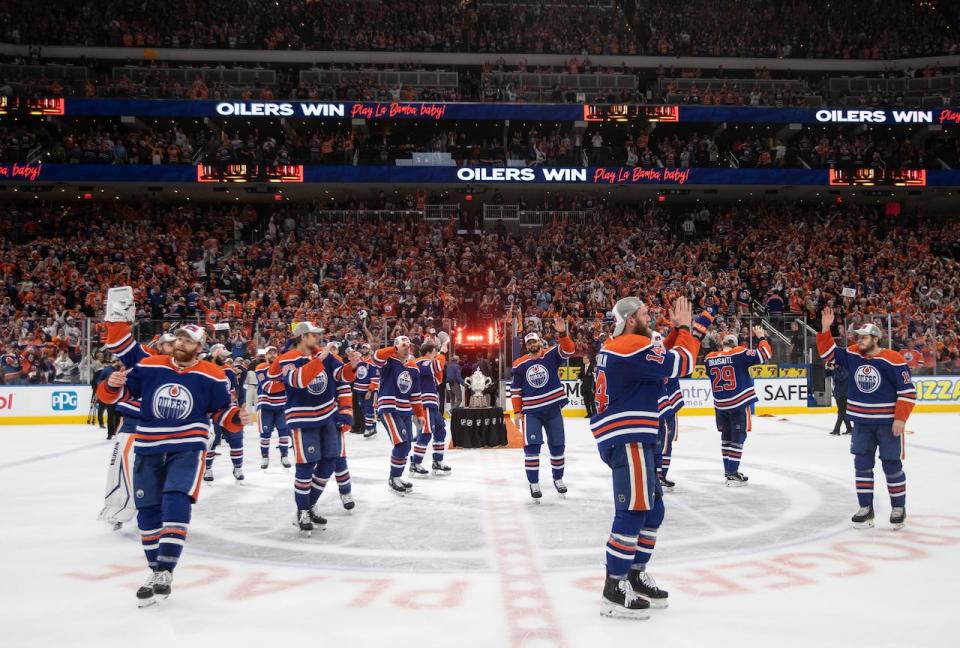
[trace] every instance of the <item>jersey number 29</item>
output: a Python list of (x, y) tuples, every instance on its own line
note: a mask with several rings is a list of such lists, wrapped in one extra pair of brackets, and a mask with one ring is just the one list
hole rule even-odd
[(712, 387), (714, 392), (727, 391), (733, 391), (737, 389), (736, 373), (734, 367), (730, 365), (725, 365), (718, 367), (712, 367), (710, 371), (712, 378)]

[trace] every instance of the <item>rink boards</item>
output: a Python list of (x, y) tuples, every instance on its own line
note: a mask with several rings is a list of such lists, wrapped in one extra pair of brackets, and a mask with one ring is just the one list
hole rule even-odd
[[(0, 425), (58, 424), (86, 424), (92, 393), (89, 385), (25, 385), (21, 386), (0, 386)], [(760, 415), (790, 414), (835, 411), (835, 408), (811, 407), (808, 403), (809, 390), (806, 378), (756, 378), (755, 383), (758, 400), (754, 413)], [(960, 412), (960, 376), (914, 376), (918, 392), (917, 412)], [(713, 414), (713, 402), (709, 379), (682, 379), (680, 383), (686, 405), (680, 414), (689, 416)], [(580, 381), (564, 379), (563, 383), (569, 402), (564, 409), (564, 415), (573, 417), (585, 415)]]
[[(835, 407), (811, 407), (809, 399), (808, 378), (755, 378), (755, 385), (758, 401), (755, 407), (755, 415), (797, 414), (836, 411)], [(913, 376), (918, 393), (918, 400), (915, 412), (960, 412), (960, 376)], [(679, 415), (693, 416), (712, 415), (714, 411), (711, 387), (709, 379), (680, 379), (685, 405)], [(567, 416), (583, 416), (585, 412), (579, 381), (563, 380), (569, 403), (563, 412)]]
[(0, 386), (0, 425), (49, 424), (86, 424), (93, 392), (90, 385), (55, 384), (47, 385)]

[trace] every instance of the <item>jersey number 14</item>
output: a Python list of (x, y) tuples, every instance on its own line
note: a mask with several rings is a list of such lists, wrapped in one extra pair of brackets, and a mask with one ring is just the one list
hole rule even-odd
[(597, 413), (603, 413), (608, 406), (609, 400), (607, 393), (607, 382), (604, 369), (597, 369), (595, 384), (595, 394), (594, 394)]

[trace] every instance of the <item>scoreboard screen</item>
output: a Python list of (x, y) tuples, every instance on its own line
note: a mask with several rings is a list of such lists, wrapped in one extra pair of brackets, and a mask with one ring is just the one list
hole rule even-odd
[(585, 104), (583, 120), (590, 122), (607, 122), (611, 123), (635, 121), (660, 122), (679, 122), (679, 106), (652, 106), (628, 104), (601, 105), (595, 104)]
[(197, 166), (196, 181), (200, 183), (235, 183), (258, 182), (285, 183), (302, 183), (304, 179), (303, 165), (264, 165), (230, 164), (223, 166), (201, 164)]
[(905, 169), (883, 170), (870, 167), (862, 167), (850, 169), (841, 169), (831, 168), (829, 174), (829, 186), (883, 186), (906, 187), (926, 187), (926, 170), (920, 169)]

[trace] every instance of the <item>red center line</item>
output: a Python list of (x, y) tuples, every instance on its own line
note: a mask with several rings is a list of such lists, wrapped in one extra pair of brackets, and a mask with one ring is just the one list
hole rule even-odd
[[(537, 556), (532, 547), (529, 535), (523, 524), (524, 506), (505, 495), (506, 489), (496, 487), (507, 483), (503, 477), (504, 469), (502, 457), (498, 456), (490, 463), (494, 469), (494, 478), (488, 483), (486, 508), (491, 541), (502, 591), (502, 600), (508, 628), (509, 644), (512, 648), (520, 648), (532, 640), (537, 641), (537, 645), (562, 647), (566, 645), (537, 562)], [(521, 470), (518, 463), (516, 469)]]

